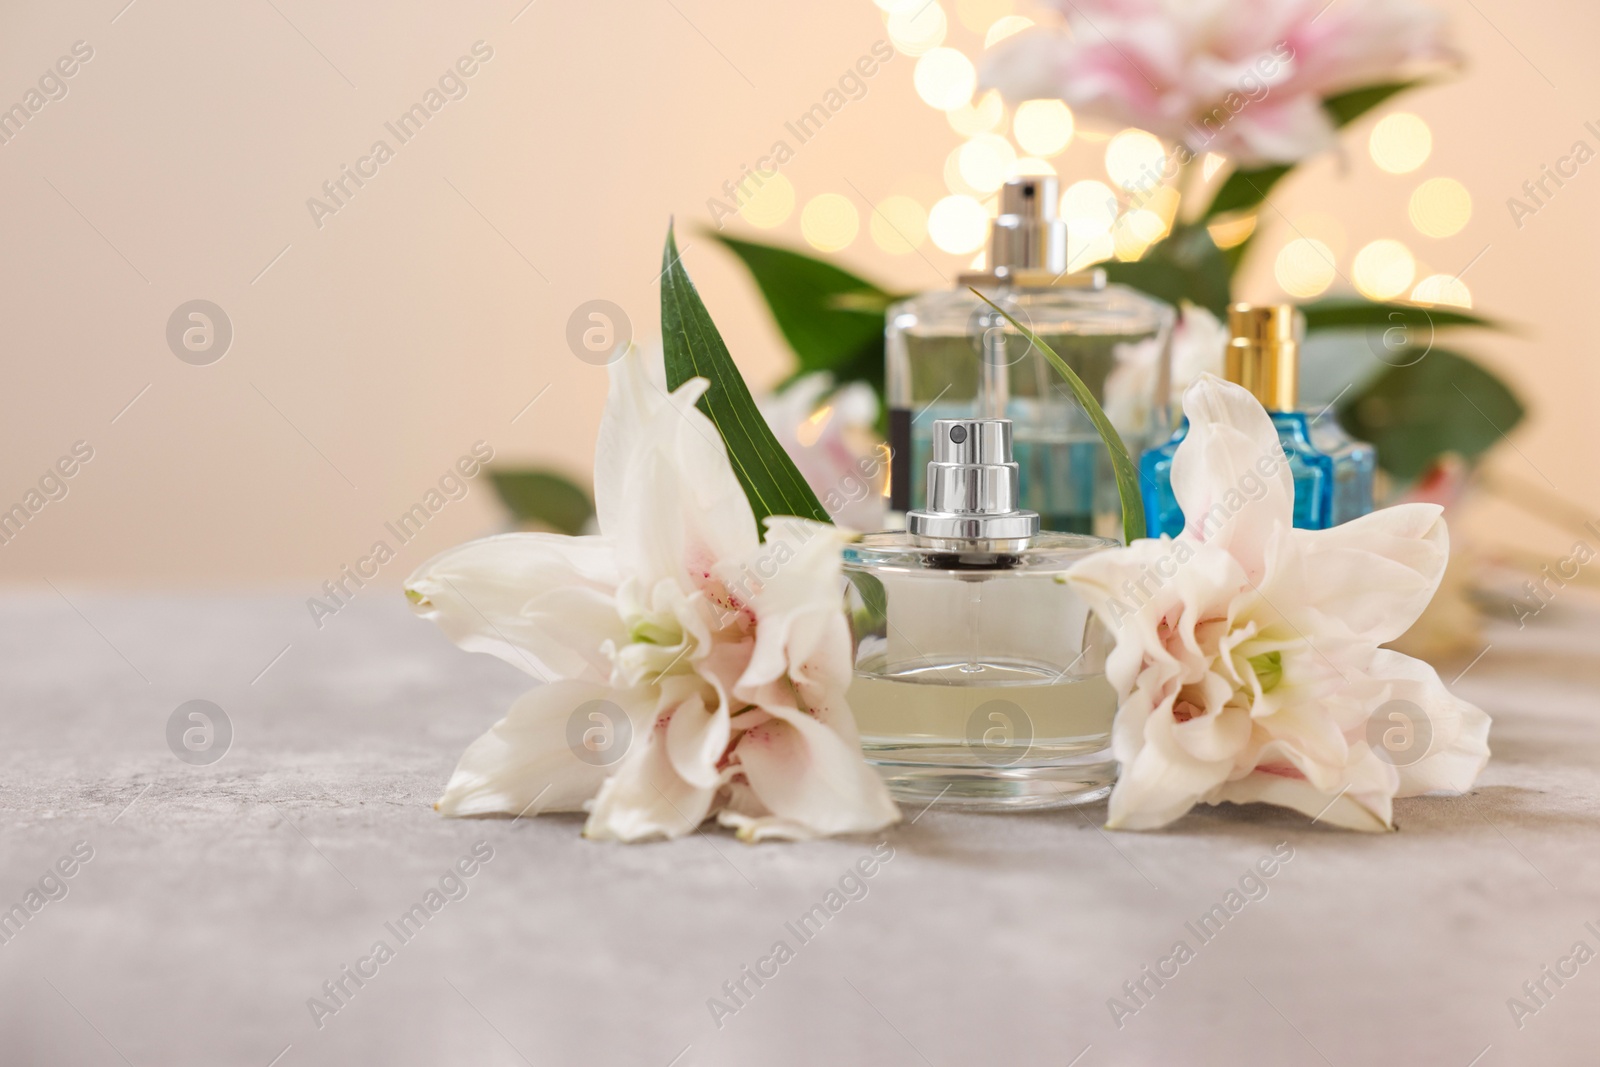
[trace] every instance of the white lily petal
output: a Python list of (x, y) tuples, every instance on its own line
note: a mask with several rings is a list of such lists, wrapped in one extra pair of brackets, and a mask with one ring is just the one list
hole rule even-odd
[(617, 580), (612, 547), (604, 538), (518, 533), (490, 537), (448, 549), (422, 565), (404, 584), (416, 613), (436, 622), (450, 639), (468, 651), (486, 652), (546, 681), (559, 677), (601, 681), (611, 669), (602, 649), (607, 641), (620, 641), (624, 631), (611, 600)]
[(599, 789), (584, 829), (585, 838), (634, 842), (656, 837), (675, 838), (695, 831), (708, 816), (716, 791), (715, 787), (700, 787), (686, 781), (675, 771), (668, 753), (665, 724), (658, 720), (654, 727), (636, 736), (633, 747)]
[(505, 717), (466, 749), (435, 808), (448, 817), (494, 814), (517, 815), (579, 811), (594, 794), (607, 774), (607, 768), (581, 760), (569, 745), (569, 723), (575, 711), (591, 701), (605, 701), (627, 714), (634, 734), (645, 727), (650, 710), (641, 695), (587, 682), (559, 681), (537, 687), (516, 700)]
[(737, 691), (748, 691), (786, 676), (798, 686), (801, 700), (815, 712), (812, 700), (825, 692), (842, 693), (851, 680), (851, 657), (848, 626), (842, 611), (842, 580), (841, 549), (848, 536), (835, 527), (793, 518), (768, 518), (768, 539), (752, 556), (740, 562), (742, 575), (756, 575), (748, 601), (758, 623), (755, 647)]
[(729, 715), (723, 706), (708, 710), (698, 695), (681, 702), (672, 712), (665, 738), (668, 757), (676, 773), (692, 786), (710, 788), (718, 784), (720, 775), (718, 764), (726, 750), (730, 739)]
[(1491, 719), (1482, 709), (1451, 694), (1430, 664), (1383, 648), (1375, 654), (1369, 669), (1373, 678), (1387, 683), (1390, 699), (1411, 701), (1425, 713), (1431, 737), (1426, 756), (1412, 764), (1398, 766), (1400, 781), (1398, 796), (1407, 797), (1435, 791), (1467, 792), (1489, 759), (1488, 737)]
[[(627, 467), (643, 449), (647, 431), (656, 412), (671, 403), (666, 386), (664, 364), (659, 351), (648, 355), (631, 348), (609, 367), (609, 388), (595, 447), (594, 486), (597, 521), (602, 532), (620, 527), (622, 517), (630, 507), (625, 486)], [(683, 392), (684, 399), (690, 399), (691, 392)]]
[(1283, 610), (1292, 617), (1302, 606), (1344, 626), (1347, 636), (1375, 646), (1398, 639), (1418, 619), (1439, 586), (1449, 555), (1448, 534), (1439, 505), (1416, 503), (1388, 507), (1327, 530), (1291, 532), (1270, 583), (1263, 583), (1263, 593), (1277, 602), (1277, 590), (1285, 590)]
[(1258, 771), (1244, 778), (1221, 785), (1207, 796), (1206, 803), (1266, 803), (1293, 809), (1327, 825), (1368, 832), (1392, 831), (1392, 803), (1384, 794), (1357, 794), (1352, 790), (1329, 796), (1302, 779)]
[(1180, 747), (1172, 735), (1171, 697), (1164, 706), (1154, 709), (1143, 722), (1142, 745), (1131, 760), (1123, 762), (1110, 798), (1107, 828), (1144, 830), (1160, 828), (1182, 816), (1210, 791), (1225, 780), (1234, 766), (1231, 759), (1206, 762), (1197, 759)]
[[(629, 354), (612, 365), (613, 401), (609, 398), (596, 460), (597, 509), (603, 496), (606, 508), (598, 513), (602, 532), (612, 539), (628, 573), (650, 584), (667, 577), (679, 581), (687, 591), (702, 585), (717, 562), (739, 557), (759, 542), (753, 512), (731, 467), (721, 435), (694, 403), (708, 386), (702, 378), (689, 381), (672, 394), (657, 393), (637, 356)], [(642, 412), (644, 423), (620, 427), (617, 420)]]
[(1293, 525), (1293, 479), (1272, 421), (1258, 401), (1244, 388), (1205, 373), (1185, 394), (1182, 402), (1190, 423), (1187, 435), (1174, 456), (1171, 471), (1172, 491), (1185, 516), (1184, 537), (1224, 547), (1243, 567), (1253, 581), (1264, 573), (1266, 545), (1274, 529)]
[(719, 824), (734, 830), (739, 839), (748, 843), (758, 843), (765, 840), (814, 840), (818, 835), (812, 828), (792, 820), (768, 816), (750, 816), (737, 811), (726, 809), (718, 812), (717, 819)]
[[(1252, 729), (1252, 721), (1248, 712), (1239, 707), (1227, 706), (1173, 725), (1171, 729), (1174, 742), (1195, 759), (1205, 763), (1232, 761), (1233, 757), (1247, 742)], [(1207, 689), (1224, 689), (1223, 697), (1231, 695), (1220, 677), (1213, 675)]]
[(899, 821), (900, 814), (879, 775), (864, 762), (858, 745), (848, 743), (834, 730), (792, 707), (762, 706), (774, 718), (745, 732), (733, 749), (752, 793), (772, 816), (805, 827), (820, 835), (878, 830)]

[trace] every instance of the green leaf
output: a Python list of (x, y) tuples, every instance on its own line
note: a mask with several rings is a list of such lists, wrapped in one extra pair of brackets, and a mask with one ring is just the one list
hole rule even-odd
[(1452, 451), (1471, 461), (1505, 438), (1521, 422), (1526, 410), (1510, 388), (1490, 371), (1461, 353), (1435, 347), (1413, 365), (1390, 367), (1341, 407), (1338, 418), (1352, 435), (1376, 445), (1379, 465), (1403, 482), (1418, 478), (1439, 455)]
[(1121, 505), (1125, 542), (1129, 543), (1147, 535), (1137, 468), (1120, 436), (1087, 386), (1062, 357), (1036, 334), (976, 289), (969, 287), (971, 291), (1000, 314), (1049, 360), (1066, 381), (1081, 406), (1093, 422), (1111, 457)]
[(1175, 306), (1186, 299), (1206, 308), (1219, 317), (1225, 317), (1229, 298), (1229, 270), (1226, 258), (1203, 226), (1177, 226), (1169, 236), (1155, 245), (1140, 260), (1129, 262), (1109, 262), (1102, 265), (1110, 280), (1131, 286)]
[(1424, 84), (1424, 80), (1418, 80), (1382, 83), (1363, 87), (1325, 98), (1321, 104), (1337, 127), (1343, 127), (1400, 92)]
[[(1255, 208), (1264, 200), (1274, 185), (1292, 169), (1293, 163), (1234, 171), (1225, 181), (1204, 214), (1202, 221), (1208, 221), (1221, 214)], [(1416, 81), (1384, 83), (1368, 86), (1325, 98), (1321, 104), (1336, 127), (1343, 127), (1403, 90), (1422, 84), (1421, 79)]]
[(542, 525), (564, 534), (578, 535), (594, 513), (594, 507), (587, 491), (565, 476), (550, 470), (492, 468), (489, 473), (493, 485), (501, 500), (519, 523), (530, 522)]
[(1455, 326), (1497, 328), (1497, 323), (1471, 313), (1446, 307), (1427, 307), (1405, 303), (1368, 301), (1360, 298), (1338, 297), (1298, 305), (1304, 315), (1308, 333), (1322, 330), (1376, 328), (1386, 330), (1399, 328), (1428, 335), (1435, 329)]
[(839, 385), (858, 380), (868, 382), (882, 397), (884, 381), (884, 312), (897, 297), (870, 282), (819, 259), (790, 249), (709, 233), (716, 240), (736, 254), (751, 273), (779, 329), (799, 361), (795, 376), (827, 370)]
[(1202, 221), (1207, 221), (1226, 213), (1256, 208), (1266, 197), (1274, 185), (1288, 173), (1291, 167), (1287, 165), (1274, 165), (1267, 167), (1233, 171), (1219, 189), (1203, 216)]
[(724, 441), (735, 473), (754, 511), (758, 535), (764, 539), (763, 519), (772, 515), (788, 515), (829, 523), (831, 519), (775, 437), (753, 399), (681, 261), (670, 225), (664, 248), (661, 281), (661, 320), (668, 387), (675, 390), (693, 377), (705, 377), (711, 386), (696, 406), (712, 421)]

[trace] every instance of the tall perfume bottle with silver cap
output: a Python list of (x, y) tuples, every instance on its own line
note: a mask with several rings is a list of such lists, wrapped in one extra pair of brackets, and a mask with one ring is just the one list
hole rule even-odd
[(1057, 807), (1103, 797), (1116, 777), (1109, 739), (1117, 699), (1103, 672), (1110, 638), (1063, 577), (1072, 563), (1117, 542), (1082, 534), (1041, 532), (1039, 513), (1020, 507), (1020, 467), (1013, 457), (1013, 424), (1004, 418), (930, 420), (925, 506), (907, 513), (907, 530), (866, 535), (843, 552), (854, 646), (854, 678), (848, 695), (867, 755), (896, 797), (910, 804), (997, 811)]
[(924, 495), (923, 473), (932, 453), (932, 424), (938, 419), (1009, 418), (1015, 426), (1014, 453), (1020, 469), (1019, 504), (1039, 513), (1048, 529), (1114, 535), (1120, 512), (1109, 455), (1092, 425), (1050, 363), (1016, 329), (967, 289), (974, 286), (1039, 335), (1068, 362), (1107, 409), (1134, 455), (1170, 432), (1168, 350), (1172, 313), (1170, 307), (1127, 287), (1107, 283), (1103, 269), (1078, 269), (1065, 223), (1058, 215), (1058, 186), (1054, 177), (1026, 177), (1003, 186), (983, 270), (962, 274), (955, 289), (923, 293), (892, 305), (887, 316), (886, 371), (891, 457), (891, 511), (906, 512)]

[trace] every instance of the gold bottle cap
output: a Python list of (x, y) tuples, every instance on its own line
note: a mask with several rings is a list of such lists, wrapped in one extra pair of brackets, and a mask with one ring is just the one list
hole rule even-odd
[(1227, 380), (1244, 387), (1270, 411), (1293, 411), (1298, 403), (1298, 348), (1302, 327), (1301, 317), (1293, 305), (1255, 305), (1240, 303), (1229, 307), (1230, 341), (1226, 352), (1225, 373)]

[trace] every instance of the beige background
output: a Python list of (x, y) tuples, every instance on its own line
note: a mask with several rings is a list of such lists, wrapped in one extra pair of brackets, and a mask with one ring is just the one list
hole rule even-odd
[[(885, 32), (879, 11), (865, 0), (763, 5), (712, 0), (420, 4), (108, 0), (9, 8), (0, 29), (0, 104), (9, 105), (79, 39), (94, 47), (93, 58), (0, 154), (0, 199), (5, 206), (0, 309), (6, 384), (0, 428), (0, 507), (16, 502), (76, 440), (89, 441), (95, 457), (0, 555), (0, 580), (62, 587), (275, 585), (307, 594), (358, 557), (480, 439), (502, 460), (548, 462), (585, 474), (606, 375), (573, 357), (563, 338), (569, 313), (582, 301), (604, 297), (627, 308), (639, 338), (657, 334), (655, 277), (667, 217), (676, 215), (687, 262), (741, 365), (757, 385), (782, 375), (787, 357), (742, 270), (696, 231), (711, 220), (706, 203)], [(1400, 236), (1432, 269), (1454, 274), (1488, 246), (1465, 277), (1480, 309), (1524, 325), (1521, 335), (1474, 339), (1467, 345), (1515, 382), (1534, 414), (1494, 464), (1600, 511), (1593, 415), (1600, 388), (1593, 352), (1600, 170), (1593, 163), (1518, 232), (1504, 202), (1600, 118), (1600, 80), (1590, 54), (1600, 14), (1572, 0), (1536, 6), (1482, 0), (1448, 5), (1468, 68), (1458, 79), (1407, 98), (1435, 131), (1433, 158), (1406, 179), (1381, 174), (1353, 135), (1346, 158), (1319, 161), (1273, 199), (1290, 218), (1312, 211), (1341, 215), (1349, 232), (1340, 264), (1369, 239)], [(940, 171), (957, 137), (912, 91), (913, 59), (900, 55), (785, 170), (803, 201), (820, 192), (941, 196)], [(495, 51), (453, 100), (320, 230), (305, 205), (479, 39)], [(498, 528), (504, 518), (479, 480), (382, 571), (390, 586), (435, 549)], [(195, 297), (221, 304), (236, 332), (227, 356), (209, 367), (180, 363), (164, 341), (168, 315)], [(1418, 180), (1454, 176), (1472, 190), (1476, 215), (1462, 234), (1433, 242), (1406, 222), (1406, 197)], [(840, 262), (900, 289), (934, 286), (966, 260), (932, 248), (897, 257), (876, 249), (864, 230)], [(1467, 516), (1466, 531), (1551, 552), (1570, 539), (1486, 499)], [(1245, 295), (1273, 298), (1270, 258), (1291, 234), (1281, 225), (1268, 231)], [(1096, 146), (1079, 143), (1064, 158), (1064, 177), (1100, 176)], [(800, 243), (798, 215), (765, 238)], [(950, 1), (952, 43), (974, 50)]]

